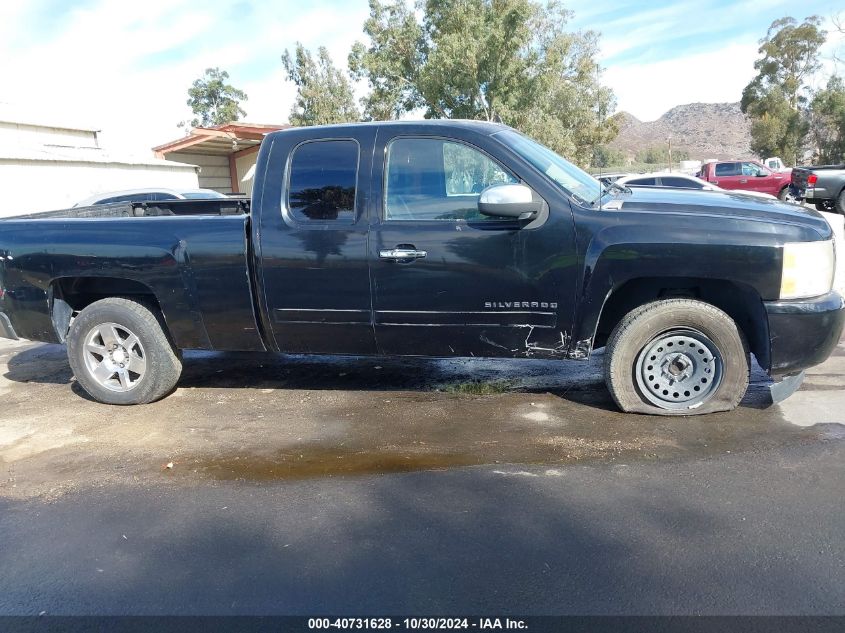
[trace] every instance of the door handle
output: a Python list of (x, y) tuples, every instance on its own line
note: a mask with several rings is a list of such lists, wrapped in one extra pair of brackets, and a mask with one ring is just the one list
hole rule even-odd
[(743, 184), (747, 183), (747, 179), (740, 179), (739, 183)]
[(412, 247), (398, 247), (391, 249), (379, 250), (379, 258), (385, 260), (394, 261), (413, 260), (427, 257), (427, 251), (418, 250)]

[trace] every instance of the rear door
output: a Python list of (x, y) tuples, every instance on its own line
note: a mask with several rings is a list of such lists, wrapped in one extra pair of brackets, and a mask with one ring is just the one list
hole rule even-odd
[(482, 139), (443, 138), (423, 133), (418, 135), (396, 134), (396, 128), (384, 125), (378, 133), (373, 169), (373, 195), (369, 254), (373, 293), (374, 322), (378, 347), (383, 354), (444, 356), (552, 356), (564, 354), (571, 323), (575, 252), (571, 209), (558, 207), (527, 226), (522, 222), (492, 218), (479, 214), (477, 203), (480, 192), (491, 184), (522, 181), (519, 175), (472, 141), (496, 144), (486, 136)]
[(302, 128), (274, 136), (265, 174), (254, 207), (260, 210), (256, 254), (263, 282), (263, 299), (268, 322), (278, 349), (284, 352), (369, 354), (375, 353), (375, 342), (371, 319), (370, 283), (367, 260), (367, 199), (375, 125), (344, 128)]
[(747, 177), (743, 177), (742, 170), (740, 162), (723, 162), (717, 163), (713, 166), (713, 176), (709, 181), (724, 189), (744, 189), (747, 182)]

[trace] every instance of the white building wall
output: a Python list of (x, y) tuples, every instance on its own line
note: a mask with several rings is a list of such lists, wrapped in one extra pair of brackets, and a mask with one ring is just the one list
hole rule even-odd
[(174, 152), (167, 155), (166, 160), (196, 165), (201, 169), (198, 177), (199, 187), (212, 189), (222, 193), (232, 193), (228, 156), (224, 155), (197, 154), (188, 152)]
[(241, 193), (244, 193), (251, 197), (253, 188), (254, 176), (244, 183), (242, 180), (251, 167), (255, 166), (258, 155), (258, 151), (242, 156), (236, 159), (236, 167), (238, 182), (238, 186)]
[(65, 129), (0, 121), (0, 147), (54, 145), (61, 146), (95, 148), (99, 146), (96, 132), (84, 130)]
[(158, 187), (178, 189), (193, 189), (199, 187), (195, 170), (180, 166), (128, 165), (109, 163), (86, 163), (82, 162), (5, 160), (0, 157), (0, 189), (3, 193), (0, 205), (0, 217), (10, 216), (69, 207), (81, 200), (96, 193), (128, 189)]

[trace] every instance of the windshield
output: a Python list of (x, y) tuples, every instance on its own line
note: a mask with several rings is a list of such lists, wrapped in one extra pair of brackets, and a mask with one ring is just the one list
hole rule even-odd
[(545, 174), (583, 204), (594, 205), (607, 191), (599, 181), (546, 147), (517, 132), (510, 130), (506, 130), (493, 135), (503, 141), (520, 156)]

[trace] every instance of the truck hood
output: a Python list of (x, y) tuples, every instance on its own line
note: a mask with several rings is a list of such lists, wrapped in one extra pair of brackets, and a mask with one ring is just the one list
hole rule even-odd
[(607, 210), (617, 209), (621, 211), (647, 213), (664, 213), (713, 217), (721, 217), (762, 222), (797, 225), (814, 229), (823, 238), (831, 237), (831, 229), (824, 217), (815, 210), (793, 204), (784, 203), (779, 200), (759, 197), (728, 191), (705, 191), (662, 188), (642, 188), (632, 187), (629, 193), (620, 193), (606, 205)]

